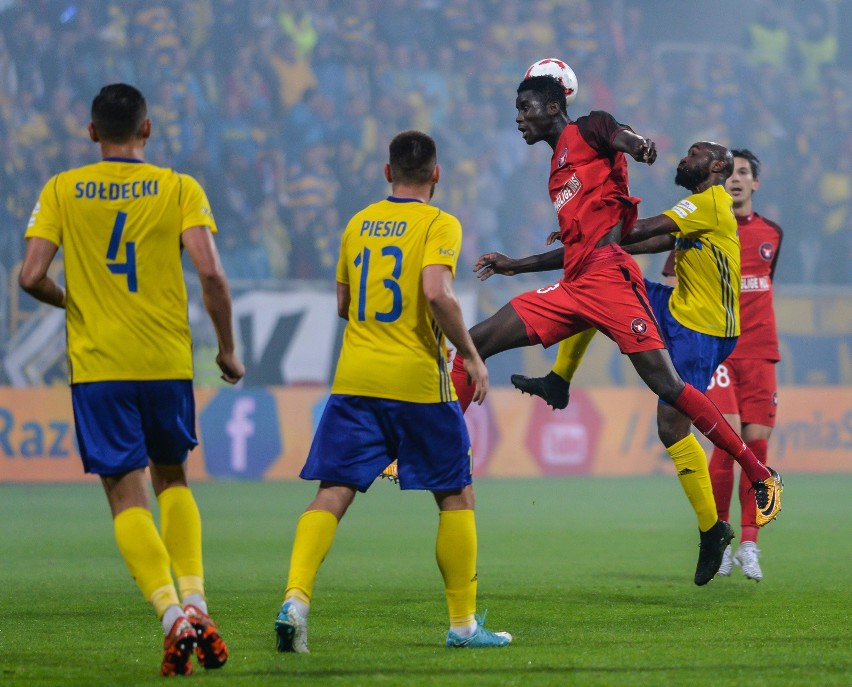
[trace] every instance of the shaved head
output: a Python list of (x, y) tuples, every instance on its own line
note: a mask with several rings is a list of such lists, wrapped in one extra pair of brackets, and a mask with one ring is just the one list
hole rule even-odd
[(699, 141), (691, 145), (687, 154), (679, 163), (675, 179), (675, 183), (694, 192), (708, 184), (714, 184), (723, 183), (734, 172), (734, 157), (727, 147), (711, 141)]
[(704, 147), (710, 153), (714, 161), (722, 161), (725, 165), (719, 172), (725, 180), (733, 173), (734, 165), (734, 155), (724, 146), (715, 142), (707, 141), (703, 141), (693, 145)]

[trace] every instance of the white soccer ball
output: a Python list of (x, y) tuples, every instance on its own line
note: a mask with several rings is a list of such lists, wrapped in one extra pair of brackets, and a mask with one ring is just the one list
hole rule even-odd
[(524, 78), (536, 76), (550, 76), (556, 78), (563, 86), (565, 90), (567, 105), (570, 105), (576, 98), (578, 86), (578, 81), (573, 71), (568, 64), (561, 60), (553, 58), (546, 58), (536, 62), (529, 67), (525, 73)]

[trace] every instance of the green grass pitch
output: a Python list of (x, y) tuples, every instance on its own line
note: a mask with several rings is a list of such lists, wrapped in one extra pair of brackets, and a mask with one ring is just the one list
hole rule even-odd
[[(674, 476), (633, 478), (575, 478), (540, 480), (482, 480), (476, 485), (479, 538), (479, 610), (488, 609), (488, 627), (513, 632), (516, 641), (508, 649), (477, 651), (444, 649), (447, 622), (441, 580), (433, 557), (437, 512), (429, 494), (400, 491), (384, 480), (356, 499), (319, 574), (311, 617), (309, 655), (279, 655), (274, 648), (273, 620), (281, 599), (296, 518), (315, 493), (310, 483), (205, 483), (194, 486), (204, 522), (205, 564), (210, 607), (232, 652), (224, 669), (176, 679), (223, 685), (614, 685), (767, 686), (852, 684), (851, 475), (785, 475), (784, 510), (760, 535), (764, 580), (758, 584), (745, 579), (739, 570), (700, 589), (692, 583), (698, 539), (694, 518)], [(161, 636), (160, 627), (123, 565), (114, 543), (106, 500), (97, 485), (5, 486), (0, 489), (0, 685), (160, 685)]]

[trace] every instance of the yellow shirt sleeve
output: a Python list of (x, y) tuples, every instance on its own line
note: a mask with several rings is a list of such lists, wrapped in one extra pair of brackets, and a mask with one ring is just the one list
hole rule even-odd
[(25, 235), (27, 239), (36, 237), (45, 239), (60, 247), (62, 243), (62, 229), (59, 205), (56, 189), (58, 179), (58, 175), (51, 178), (44, 187), (30, 217)]
[(453, 216), (442, 212), (430, 227), (426, 244), (422, 267), (432, 264), (439, 264), (448, 265), (455, 277), (456, 266), (462, 243), (462, 231), (460, 222)]
[(181, 232), (193, 226), (206, 226), (210, 228), (211, 233), (216, 234), (218, 230), (212, 212), (209, 201), (203, 189), (196, 179), (186, 174), (179, 174), (182, 191), (180, 195), (180, 203), (183, 218)]

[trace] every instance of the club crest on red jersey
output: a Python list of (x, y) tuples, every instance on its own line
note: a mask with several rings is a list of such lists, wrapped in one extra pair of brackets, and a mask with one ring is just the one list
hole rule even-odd
[(557, 161), (557, 166), (560, 168), (566, 164), (568, 156), (568, 151), (567, 147), (562, 150)]
[(774, 255), (774, 248), (772, 244), (768, 242), (765, 242), (760, 245), (759, 249), (759, 253), (761, 258), (766, 261), (771, 261)]

